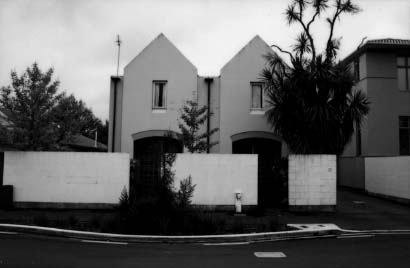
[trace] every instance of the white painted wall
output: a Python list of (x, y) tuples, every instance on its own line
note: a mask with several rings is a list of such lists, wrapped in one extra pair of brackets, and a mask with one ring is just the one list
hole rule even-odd
[(14, 202), (41, 202), (64, 203), (96, 203), (113, 204), (118, 203), (121, 192), (124, 187), (129, 188), (129, 155), (124, 153), (90, 153), (68, 152), (5, 152), (4, 161), (4, 185), (14, 185)]
[(289, 155), (289, 206), (300, 206), (307, 205), (311, 206), (322, 205), (336, 205), (336, 155)]
[(365, 187), (368, 192), (376, 193), (396, 197), (410, 199), (410, 156), (402, 156), (398, 157), (365, 157)]
[[(192, 99), (193, 93), (197, 92), (197, 69), (162, 33), (156, 38), (136, 56), (124, 69), (121, 123), (117, 123), (121, 125), (121, 147), (120, 151), (129, 153), (131, 158), (133, 155), (134, 147), (132, 136), (133, 134), (151, 130), (171, 130), (179, 133), (178, 123), (179, 111), (185, 100)], [(166, 80), (166, 109), (162, 110), (156, 110), (152, 108), (153, 96), (153, 80)]]
[(234, 194), (237, 189), (243, 191), (242, 205), (257, 205), (258, 171), (258, 162), (257, 155), (233, 154), (177, 154), (173, 169), (174, 169), (176, 176), (174, 187), (179, 188), (179, 181), (191, 175), (193, 184), (197, 184), (193, 196), (192, 203), (198, 205), (234, 205), (235, 198)]
[[(220, 138), (219, 145), (221, 153), (232, 153), (232, 141), (231, 137), (236, 134), (251, 131), (259, 131), (272, 133), (272, 128), (266, 119), (263, 111), (252, 111), (251, 106), (251, 82), (258, 82), (260, 79), (260, 74), (262, 70), (266, 65), (266, 61), (262, 56), (273, 51), (268, 44), (258, 36), (256, 36), (243, 48), (221, 69), (220, 84)], [(284, 156), (287, 148), (282, 148), (282, 152)]]

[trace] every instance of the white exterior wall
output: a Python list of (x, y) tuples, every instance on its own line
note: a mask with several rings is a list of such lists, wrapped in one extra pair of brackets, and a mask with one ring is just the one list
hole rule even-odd
[[(177, 123), (179, 116), (179, 110), (182, 106), (184, 101), (192, 98), (193, 94), (197, 92), (197, 70), (169, 40), (162, 34), (161, 34), (153, 41), (125, 67), (124, 74), (124, 78), (122, 104), (121, 141), (121, 152), (127, 152), (133, 158), (133, 143), (132, 134), (152, 130), (171, 130), (179, 133), (179, 129)], [(166, 80), (166, 109), (162, 110), (152, 110), (153, 94), (153, 80)]]
[(306, 205), (310, 206), (323, 205), (336, 205), (336, 155), (289, 155), (289, 206), (301, 206)]
[(257, 190), (258, 186), (258, 162), (257, 155), (245, 155), (237, 154), (233, 155), (221, 154), (178, 154), (174, 165), (174, 169), (176, 176), (174, 187), (179, 188), (179, 181), (191, 175), (193, 184), (197, 184), (194, 193), (192, 203), (196, 205), (234, 205), (235, 199), (235, 191), (239, 190), (243, 192), (242, 205), (257, 205), (258, 194)]
[(251, 111), (251, 82), (255, 82), (259, 81), (261, 72), (265, 66), (266, 61), (262, 56), (273, 51), (259, 36), (256, 36), (221, 69), (220, 86), (220, 153), (232, 153), (232, 143), (231, 136), (239, 133), (251, 131), (256, 131), (273, 132), (264, 115), (264, 111)]
[(406, 156), (402, 156), (398, 157), (365, 157), (365, 187), (368, 192), (381, 194), (394, 197), (410, 199), (410, 157)]
[(4, 161), (4, 185), (14, 185), (14, 202), (40, 202), (63, 203), (93, 203), (114, 204), (118, 203), (121, 192), (124, 188), (129, 189), (129, 158), (128, 154), (120, 153), (89, 153), (67, 152), (5, 152)]

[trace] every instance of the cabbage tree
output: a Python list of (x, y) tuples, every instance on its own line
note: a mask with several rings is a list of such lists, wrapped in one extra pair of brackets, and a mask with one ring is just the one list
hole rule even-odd
[[(369, 110), (369, 101), (363, 91), (354, 89), (355, 82), (351, 69), (337, 61), (337, 54), (339, 50), (341, 38), (334, 38), (334, 26), (343, 14), (353, 14), (359, 12), (359, 8), (349, 0), (316, 0), (312, 1), (302, 0), (293, 0), (286, 10), (286, 17), (289, 24), (297, 24), (301, 26), (302, 30), (291, 50), (285, 50), (276, 45), (272, 46), (289, 59), (285, 60), (276, 53), (265, 55), (268, 64), (261, 73), (261, 78), (264, 83), (268, 102), (271, 108), (266, 112), (267, 118), (277, 135), (281, 136), (287, 144), (292, 153), (303, 154), (341, 154), (345, 146), (350, 140), (354, 131), (354, 125), (359, 126)], [(329, 34), (323, 51), (318, 51), (311, 26), (325, 16), (329, 29)]]

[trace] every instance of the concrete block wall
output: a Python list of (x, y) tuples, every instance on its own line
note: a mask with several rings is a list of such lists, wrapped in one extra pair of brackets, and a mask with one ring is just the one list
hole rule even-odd
[(117, 204), (122, 190), (125, 186), (127, 190), (129, 186), (129, 155), (125, 153), (90, 153), (68, 152), (4, 152), (4, 164), (3, 185), (13, 185), (14, 191), (14, 202), (43, 207), (52, 206), (61, 207), (56, 204), (70, 204), (74, 207), (82, 207), (76, 205), (83, 204), (93, 204), (97, 206), (105, 204)]
[(234, 205), (235, 199), (234, 193), (238, 190), (242, 192), (242, 204), (245, 206), (257, 205), (258, 195), (258, 160), (257, 155), (233, 154), (177, 154), (173, 169), (176, 175), (174, 186), (178, 189), (180, 180), (186, 178), (191, 175), (193, 184), (197, 184), (196, 185), (192, 201), (194, 205), (219, 206)]
[(397, 157), (365, 157), (365, 187), (367, 192), (395, 198), (410, 200), (410, 156), (399, 156)]
[(336, 155), (289, 155), (289, 206), (336, 206)]

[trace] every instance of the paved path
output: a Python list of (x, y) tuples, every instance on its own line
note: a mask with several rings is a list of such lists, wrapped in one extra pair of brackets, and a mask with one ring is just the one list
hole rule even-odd
[(347, 229), (355, 229), (359, 230), (364, 229), (410, 229), (410, 206), (396, 203), (391, 201), (369, 196), (368, 195), (344, 189), (339, 189), (337, 198), (338, 200), (337, 212), (335, 213), (302, 214), (284, 213), (283, 218), (284, 222), (291, 223), (333, 223), (338, 225), (339, 227)]
[[(76, 240), (39, 237), (19, 234), (0, 234), (0, 267), (148, 267), (210, 267), (214, 268), (223, 267), (316, 267), (408, 267), (410, 260), (410, 236), (381, 236), (337, 239), (333, 238), (262, 243), (239, 245), (216, 245), (208, 246), (199, 244), (195, 245), (167, 244), (105, 244), (85, 242)], [(262, 252), (261, 256), (272, 252), (285, 254), (286, 258), (259, 258), (255, 256), (255, 252)]]

